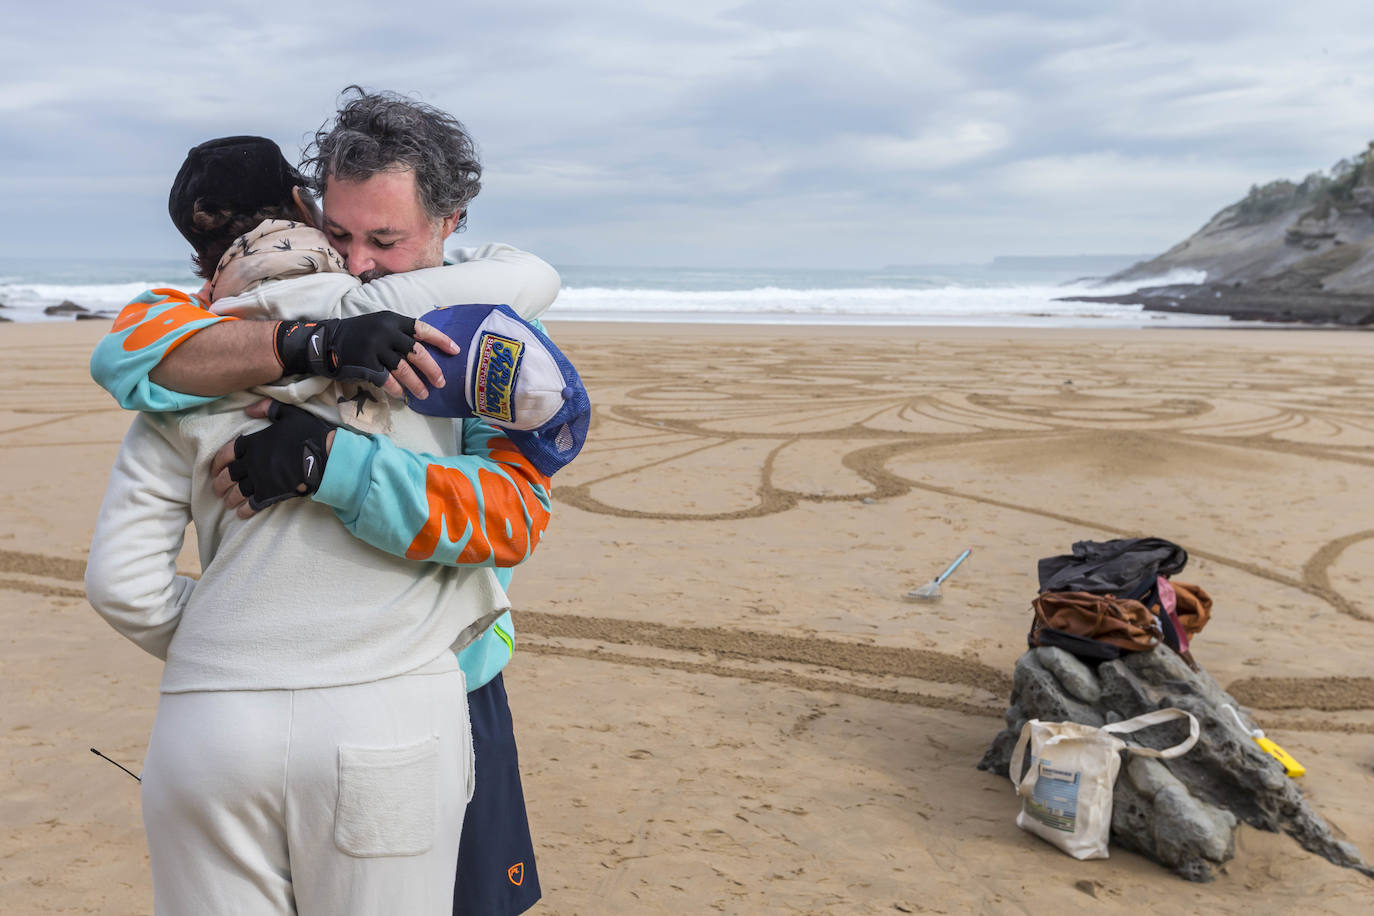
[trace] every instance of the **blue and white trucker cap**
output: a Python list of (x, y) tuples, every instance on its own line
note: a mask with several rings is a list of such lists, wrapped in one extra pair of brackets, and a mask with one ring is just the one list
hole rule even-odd
[(522, 319), (507, 305), (467, 304), (438, 308), (419, 318), (449, 336), (461, 348), (458, 354), (450, 355), (428, 347), (449, 383), (443, 388), (431, 389), (426, 399), (407, 398), (407, 407), (423, 415), (461, 418), (478, 417), (506, 431), (510, 439), (541, 473), (550, 476), (574, 459), (584, 444), (591, 414), (588, 394), (571, 362), (542, 331)]

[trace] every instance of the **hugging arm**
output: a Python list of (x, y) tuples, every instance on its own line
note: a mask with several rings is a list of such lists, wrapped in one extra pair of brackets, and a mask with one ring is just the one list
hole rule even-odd
[(317, 322), (243, 321), (206, 310), (200, 300), (174, 289), (154, 289), (142, 295), (119, 313), (109, 334), (98, 343), (91, 359), (91, 376), (125, 408), (157, 412), (172, 411), (208, 403), (226, 394), (273, 382), (284, 375), (311, 374), (376, 382), (398, 398), (405, 389), (420, 397), (428, 393), (424, 380), (441, 385), (442, 375), (430, 354), (417, 341), (452, 350), (452, 342), (434, 329), (410, 318), (385, 312)]
[(455, 250), (451, 255), (457, 259), (457, 263), (383, 276), (348, 292), (341, 301), (341, 314), (347, 315), (386, 309), (419, 318), (435, 307), (463, 304), (505, 304), (526, 320), (536, 319), (547, 311), (560, 291), (561, 281), (556, 270), (537, 256), (503, 244), (494, 243), (477, 248)]
[[(158, 288), (143, 293), (120, 312), (109, 333), (99, 341), (91, 357), (90, 369), (93, 379), (110, 393), (123, 408), (156, 412), (170, 412), (209, 403), (219, 396), (238, 389), (226, 387), (212, 395), (165, 386), (154, 380), (153, 372), (201, 332), (215, 328), (214, 337), (223, 338), (232, 325), (245, 324), (251, 334), (255, 325), (268, 329), (269, 323), (243, 322), (208, 311), (201, 300), (174, 289)], [(245, 388), (260, 383), (256, 378), (266, 370), (257, 363), (242, 368), (243, 376), (227, 379), (212, 377), (209, 382), (229, 385), (236, 381), (246, 382)], [(195, 358), (203, 355), (193, 348), (189, 365), (198, 366)], [(157, 379), (176, 385), (159, 374)]]
[(429, 456), (400, 449), (384, 437), (371, 437), (340, 428), (333, 443), (322, 482), (312, 498), (329, 506), (356, 537), (384, 551), (413, 560), (460, 566), (512, 567), (529, 558), (548, 524), (551, 506), (549, 478), (537, 471), (503, 433), (482, 421), (466, 420), (461, 422), (462, 454), (455, 457)]
[[(91, 357), (91, 374), (126, 410), (173, 411), (206, 403), (229, 393), (276, 381), (284, 372), (276, 348), (276, 321), (240, 321), (208, 311), (203, 300), (176, 290), (161, 288), (145, 292), (122, 311)], [(386, 309), (415, 319), (437, 305), (471, 302), (506, 303), (527, 319), (544, 313), (559, 292), (558, 272), (538, 257), (502, 244), (456, 251), (457, 264), (392, 275), (344, 292), (338, 313), (346, 319)], [(421, 346), (414, 351), (415, 368), (401, 361), (385, 387), (396, 397), (402, 388), (423, 396), (425, 379), (437, 385), (438, 371)], [(286, 315), (286, 305), (273, 300), (274, 284), (267, 284), (256, 298), (262, 306)], [(450, 349), (447, 338), (423, 326), (415, 334), (416, 339)]]

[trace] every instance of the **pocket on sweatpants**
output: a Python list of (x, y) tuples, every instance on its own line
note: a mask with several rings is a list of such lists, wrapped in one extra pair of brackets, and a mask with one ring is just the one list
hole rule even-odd
[(430, 737), (415, 744), (389, 748), (339, 747), (339, 786), (335, 820), (335, 844), (343, 853), (359, 857), (406, 856), (425, 853), (433, 846), (436, 829), (436, 806), (439, 757), (439, 738)]

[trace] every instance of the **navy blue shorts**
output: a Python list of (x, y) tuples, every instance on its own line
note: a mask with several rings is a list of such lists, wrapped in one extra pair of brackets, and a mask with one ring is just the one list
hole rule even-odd
[(461, 836), (453, 916), (514, 916), (530, 908), (541, 896), (520, 777), (512, 719), (501, 674), (468, 695), (475, 756), (475, 792), (466, 810)]

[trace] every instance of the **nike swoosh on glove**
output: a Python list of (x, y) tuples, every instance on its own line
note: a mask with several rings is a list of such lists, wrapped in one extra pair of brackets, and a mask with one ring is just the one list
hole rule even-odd
[(226, 465), (229, 475), (248, 499), (250, 507), (256, 511), (286, 499), (308, 495), (318, 490), (327, 459), (326, 436), (337, 427), (298, 407), (274, 401), (268, 411), (269, 426), (256, 432), (239, 436), (235, 441), (235, 459)]
[(391, 370), (395, 369), (415, 345), (415, 319), (388, 310), (353, 317), (310, 322), (279, 322), (275, 334), (276, 354), (285, 374), (312, 374), (342, 380), (364, 381), (379, 386), (384, 384)]

